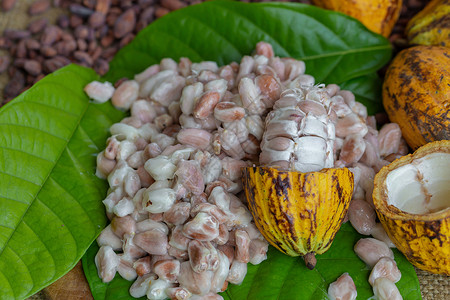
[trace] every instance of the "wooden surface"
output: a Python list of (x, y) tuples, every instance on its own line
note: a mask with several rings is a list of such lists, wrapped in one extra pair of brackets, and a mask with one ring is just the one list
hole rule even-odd
[[(73, 300), (84, 299), (88, 300), (92, 298), (87, 286), (84, 275), (81, 268), (80, 262), (74, 269), (61, 279), (37, 294), (27, 300)], [(40, 16), (30, 18), (26, 12), (32, 0), (18, 0), (14, 9), (7, 13), (0, 12), (0, 34), (7, 28), (22, 29), (26, 28), (28, 22), (43, 16), (47, 18), (50, 22), (54, 22), (58, 16), (63, 10), (59, 9), (52, 9)], [(431, 274), (425, 271), (417, 270), (418, 277), (420, 282), (422, 296), (424, 300), (450, 300), (450, 276)], [(7, 74), (0, 74), (0, 100), (3, 100), (3, 88), (7, 81)], [(0, 49), (0, 55), (6, 53)]]

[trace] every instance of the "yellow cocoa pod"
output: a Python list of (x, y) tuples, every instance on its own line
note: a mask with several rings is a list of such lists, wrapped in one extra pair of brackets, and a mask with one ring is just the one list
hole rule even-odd
[(323, 8), (341, 12), (357, 19), (363, 23), (367, 28), (388, 38), (393, 28), (399, 17), (402, 5), (402, 0), (378, 0), (374, 1), (358, 0), (312, 0), (312, 4)]
[(450, 275), (450, 140), (429, 143), (419, 149), (413, 154), (405, 156), (382, 168), (375, 177), (374, 184), (373, 198), (378, 217), (391, 240), (413, 265), (419, 268), (430, 272)]
[(391, 121), (397, 123), (402, 130), (402, 134), (409, 146), (415, 149), (429, 142), (450, 139), (450, 53), (450, 49), (443, 47), (421, 45), (406, 49), (397, 54), (388, 68), (384, 79), (382, 95), (384, 107)]
[(406, 28), (406, 34), (410, 44), (433, 45), (446, 47), (450, 47), (450, 0), (433, 0), (420, 12), (409, 21)]
[(315, 265), (314, 254), (321, 254), (328, 250), (347, 212), (353, 189), (353, 174), (347, 168), (335, 169), (324, 169), (320, 171), (304, 173), (279, 170), (275, 168), (261, 167), (247, 167), (243, 173), (243, 181), (246, 197), (256, 225), (268, 242), (283, 253), (292, 256), (304, 255), (307, 268), (313, 269)]

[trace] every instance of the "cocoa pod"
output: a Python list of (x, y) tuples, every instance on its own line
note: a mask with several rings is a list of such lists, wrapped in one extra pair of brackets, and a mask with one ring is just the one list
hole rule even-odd
[[(308, 255), (305, 259), (308, 268), (314, 268), (314, 254), (321, 254), (329, 249), (336, 233), (339, 229), (348, 209), (353, 189), (353, 175), (347, 168), (335, 169), (327, 169), (320, 172), (301, 173), (297, 172), (281, 171), (274, 168), (258, 167), (243, 168), (243, 183), (248, 204), (256, 225), (267, 241), (283, 253), (291, 256)], [(280, 213), (275, 214), (271, 213), (275, 207)], [(330, 186), (322, 185), (323, 182), (329, 182)], [(314, 216), (312, 220), (306, 216)], [(276, 232), (273, 228), (277, 228)]]
[(379, 0), (375, 1), (355, 0), (312, 0), (313, 4), (323, 8), (341, 12), (357, 19), (363, 23), (369, 29), (386, 37), (389, 36), (400, 14), (402, 6), (402, 0)]
[(449, 37), (450, 33), (449, 23), (450, 23), (450, 0), (435, 0), (429, 2), (425, 8), (411, 19), (409, 21), (405, 30), (409, 44), (433, 45), (446, 47), (450, 47)]

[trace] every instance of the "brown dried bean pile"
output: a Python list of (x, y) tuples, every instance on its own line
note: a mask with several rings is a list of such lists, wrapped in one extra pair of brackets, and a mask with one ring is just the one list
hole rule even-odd
[[(118, 50), (130, 42), (138, 32), (144, 28), (154, 20), (173, 10), (189, 5), (201, 2), (197, 0), (138, 0), (134, 1), (122, 0), (77, 0), (73, 1), (61, 0), (37, 0), (29, 7), (28, 14), (32, 16), (39, 16), (52, 6), (67, 9), (68, 13), (60, 15), (55, 24), (50, 24), (46, 18), (39, 18), (31, 22), (25, 30), (6, 29), (0, 39), (0, 48), (8, 51), (9, 55), (0, 56), (0, 73), (7, 71), (10, 79), (3, 91), (3, 101), (0, 106), (11, 100), (46, 75), (72, 62), (92, 68), (101, 75), (105, 74), (109, 68), (109, 62)], [(2, 0), (2, 11), (9, 11), (13, 9), (16, 1)]]

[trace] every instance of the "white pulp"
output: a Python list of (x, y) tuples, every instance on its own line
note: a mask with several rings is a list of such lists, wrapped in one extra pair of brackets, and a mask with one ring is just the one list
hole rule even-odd
[(390, 172), (386, 179), (387, 192), (388, 200), (387, 198), (388, 205), (392, 205), (405, 212), (415, 214), (421, 214), (432, 213), (440, 211), (450, 207), (450, 153), (432, 153), (414, 161), (410, 164), (402, 166)]

